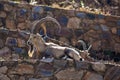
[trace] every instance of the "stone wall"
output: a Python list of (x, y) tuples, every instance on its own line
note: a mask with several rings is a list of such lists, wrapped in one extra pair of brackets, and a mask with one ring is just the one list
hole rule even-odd
[(42, 19), (48, 15), (53, 17), (54, 18), (59, 22), (62, 27), (61, 32), (59, 33), (57, 33), (56, 27), (57, 25), (51, 22), (47, 22), (46, 24), (47, 28), (47, 33), (49, 37), (55, 38), (60, 41), (65, 42), (71, 45), (80, 48), (77, 46), (79, 46), (77, 42), (79, 39), (83, 39), (86, 43), (91, 44), (93, 45), (91, 50), (96, 51), (101, 51), (99, 50), (106, 51), (112, 51), (118, 53), (120, 53), (120, 17), (114, 16), (104, 16), (106, 15), (88, 13), (72, 10), (66, 10), (53, 8), (46, 6), (34, 6), (27, 4), (16, 4), (18, 3), (0, 1), (0, 28), (4, 27), (5, 28), (9, 29), (11, 31), (5, 30), (0, 30), (0, 54), (3, 54), (3, 52), (6, 48), (6, 52), (4, 52), (5, 53), (11, 52), (12, 53), (26, 54), (27, 56), (27, 51), (26, 42), (28, 38), (28, 35), (25, 34), (20, 32), (17, 32), (18, 28), (19, 30), (23, 30), (30, 31), (32, 27), (31, 24), (33, 21)]
[(120, 66), (117, 65), (107, 64), (96, 62), (95, 63), (83, 62), (76, 63), (76, 66), (73, 61), (55, 60), (53, 62), (49, 63), (40, 62), (39, 60), (20, 60), (18, 61), (1, 61), (0, 64), (0, 80), (120, 80)]
[[(92, 49), (93, 51), (97, 51), (101, 49), (106, 50), (112, 50), (118, 52), (120, 52), (120, 19), (119, 17), (109, 16), (99, 15), (88, 13), (81, 12), (70, 10), (68, 10), (56, 9), (45, 6), (32, 6), (28, 4), (26, 5), (22, 4), (18, 4), (11, 2), (5, 2), (1, 1), (0, 4), (0, 80), (120, 80), (120, 66), (116, 64), (109, 64), (101, 62), (77, 62), (75, 63), (71, 60), (54, 60), (50, 63), (46, 63), (36, 59), (27, 59), (28, 57), (27, 53), (28, 49), (27, 45), (26, 47), (26, 42), (29, 36), (23, 32), (19, 31), (21, 30), (30, 31), (32, 27), (31, 28), (31, 23), (36, 20), (46, 17), (47, 14), (58, 20), (62, 28), (61, 32), (59, 33), (56, 32), (56, 26), (53, 22), (48, 22), (46, 23), (48, 36), (49, 36), (70, 44), (76, 47), (78, 43), (76, 41), (80, 39), (84, 40), (88, 43), (93, 45)], [(2, 27), (6, 28), (8, 29), (2, 29), (4, 28)]]

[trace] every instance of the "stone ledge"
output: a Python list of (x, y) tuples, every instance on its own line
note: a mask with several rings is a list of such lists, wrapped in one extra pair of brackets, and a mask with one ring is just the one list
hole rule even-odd
[[(10, 61), (0, 61), (0, 73), (2, 77), (0, 77), (0, 79), (2, 79), (6, 78), (6, 80), (12, 79), (13, 80), (14, 78), (16, 79), (18, 78), (14, 76), (16, 76), (21, 77), (29, 80), (32, 79), (38, 80), (42, 78), (44, 80), (43, 78), (50, 80), (52, 79), (53, 80), (55, 79), (60, 80), (78, 80), (93, 80), (95, 77), (95, 80), (108, 80), (107, 76), (112, 76), (109, 79), (109, 80), (113, 78), (113, 77), (117, 79), (115, 80), (119, 80), (120, 73), (119, 75), (118, 73), (120, 70), (120, 65), (119, 65), (105, 64), (101, 62), (82, 62), (76, 63), (76, 67), (73, 61), (59, 60), (54, 60), (54, 61), (50, 63), (46, 63), (39, 61), (41, 60), (33, 59), (25, 59), (27, 60)], [(114, 72), (113, 76), (111, 73), (113, 73)]]

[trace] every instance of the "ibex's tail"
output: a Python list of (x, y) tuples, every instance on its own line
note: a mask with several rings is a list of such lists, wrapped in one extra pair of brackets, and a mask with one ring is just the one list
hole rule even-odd
[[(41, 19), (33, 22), (31, 31), (32, 33), (36, 33), (36, 32), (37, 27), (41, 28), (39, 27), (43, 28), (44, 32), (44, 34), (48, 34), (46, 33), (46, 29), (45, 25), (43, 25), (41, 24), (47, 21), (51, 21), (56, 24), (58, 25), (58, 31), (56, 32), (60, 32), (61, 30), (61, 26), (57, 20), (56, 19), (49, 16), (46, 17)], [(37, 26), (37, 25), (41, 25), (42, 26)]]

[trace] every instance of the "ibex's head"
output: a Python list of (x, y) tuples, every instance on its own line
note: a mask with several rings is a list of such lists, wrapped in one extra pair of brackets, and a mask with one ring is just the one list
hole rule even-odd
[[(37, 33), (38, 34), (30, 34), (30, 36), (27, 42), (28, 47), (29, 45), (29, 49), (28, 53), (29, 57), (33, 57), (33, 55), (35, 51), (35, 49), (36, 51), (38, 47), (41, 47), (38, 45), (42, 44), (44, 44), (44, 41), (41, 35)], [(41, 45), (41, 46), (42, 46), (43, 45)]]
[[(33, 22), (31, 26), (32, 26), (31, 31), (33, 33), (41, 32), (40, 31), (41, 28), (44, 32), (45, 37), (47, 34), (47, 32), (45, 22), (46, 22), (50, 21), (51, 23), (51, 21), (58, 25), (57, 28), (58, 26), (58, 32), (62, 31), (61, 30), (61, 27), (58, 21), (54, 18), (48, 16), (46, 17), (41, 19)], [(38, 48), (42, 50), (43, 49), (43, 45), (41, 45), (45, 43), (42, 37), (40, 36), (42, 35), (36, 34), (38, 35), (32, 34), (30, 34), (30, 36), (27, 42), (28, 45), (30, 49), (29, 49), (28, 53), (29, 57), (32, 57), (34, 52), (36, 51), (34, 50), (38, 50)]]

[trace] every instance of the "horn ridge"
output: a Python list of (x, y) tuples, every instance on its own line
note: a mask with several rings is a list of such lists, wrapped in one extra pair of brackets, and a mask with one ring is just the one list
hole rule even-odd
[[(55, 18), (48, 16), (46, 16), (46, 17), (39, 20), (34, 21), (32, 25), (31, 31), (33, 34), (38, 24), (40, 24), (40, 25), (45, 22), (47, 21), (51, 21), (57, 24), (58, 26), (58, 30), (59, 34), (61, 30), (61, 25), (59, 23)], [(44, 30), (44, 29), (43, 28), (43, 30)]]

